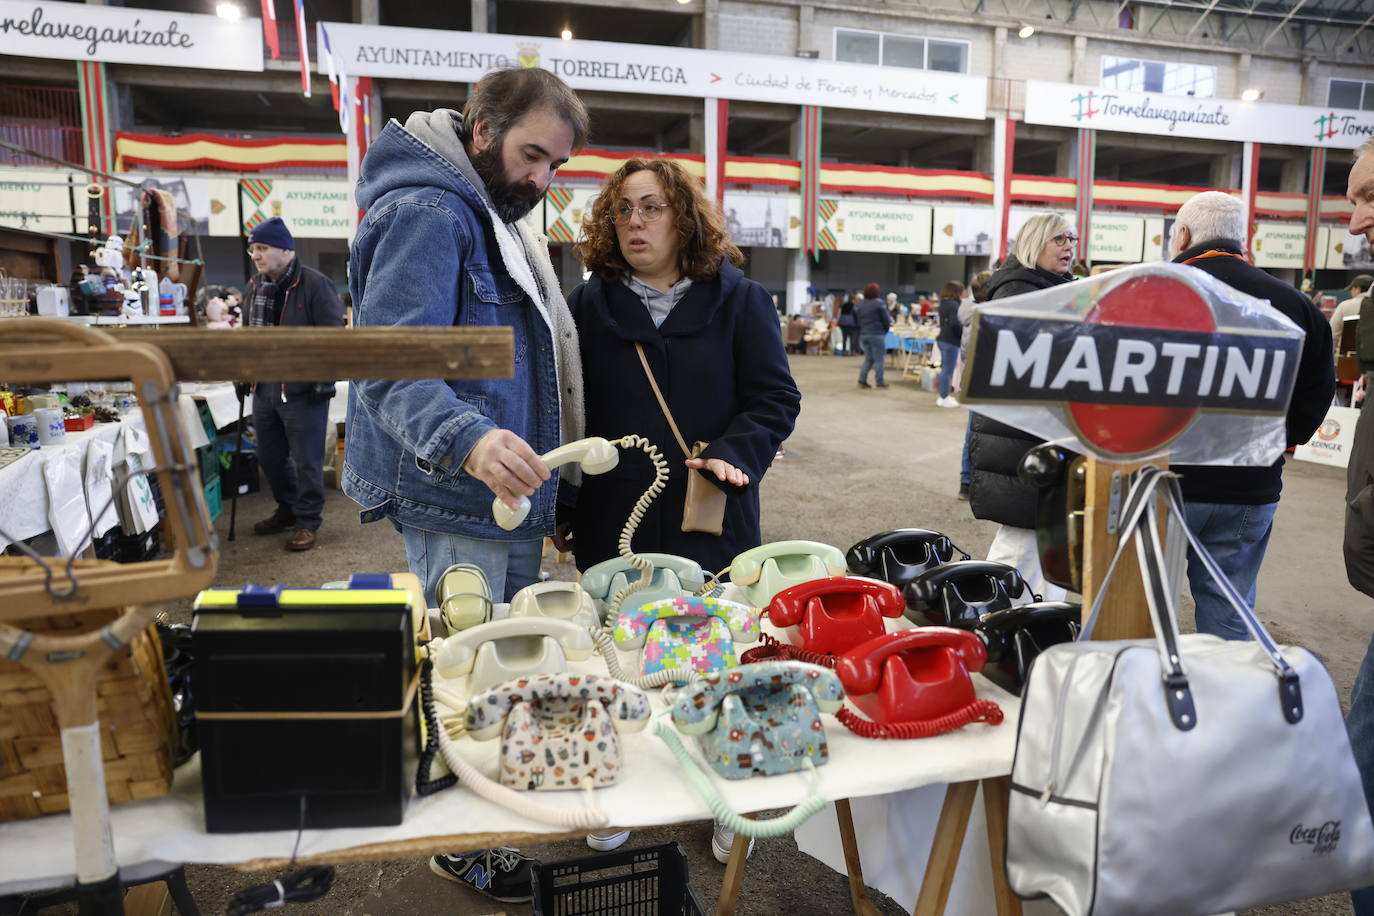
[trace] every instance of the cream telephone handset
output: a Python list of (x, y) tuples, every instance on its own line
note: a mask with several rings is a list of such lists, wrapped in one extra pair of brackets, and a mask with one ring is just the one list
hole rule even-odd
[(510, 679), (540, 673), (556, 673), (565, 670), (567, 660), (586, 660), (596, 648), (592, 634), (584, 627), (567, 620), (530, 616), (503, 619), (478, 625), (442, 640), (434, 655), (434, 665), (441, 676), (449, 679), (469, 675), (469, 691), (474, 694)]
[[(546, 453), (540, 457), (550, 468), (569, 463), (579, 463), (585, 473), (594, 475), (604, 473), (616, 467), (619, 460), (618, 451), (611, 441), (598, 437), (590, 437), (569, 443)], [(499, 526), (505, 530), (514, 530), (526, 519), (531, 507), (528, 497), (519, 496), (519, 510), (512, 509), (498, 497), (493, 500), (491, 513)]]

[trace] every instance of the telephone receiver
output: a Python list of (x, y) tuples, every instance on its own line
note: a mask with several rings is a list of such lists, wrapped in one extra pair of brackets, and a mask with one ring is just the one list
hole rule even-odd
[(1048, 581), (1074, 592), (1082, 591), (1083, 550), (1085, 541), (1086, 485), (1086, 457), (1050, 443), (1042, 443), (1027, 451), (1019, 463), (1017, 475), (1022, 482), (1038, 489), (1036, 516), (1036, 540), (1043, 574)]
[(767, 606), (778, 593), (791, 586), (815, 579), (844, 575), (847, 571), (844, 555), (835, 547), (818, 542), (794, 540), (770, 543), (744, 551), (733, 559), (730, 569), (731, 583), (744, 588), (750, 604), (759, 607)]
[(688, 635), (688, 631), (699, 629), (701, 624), (710, 624), (712, 620), (721, 620), (728, 629), (730, 641), (749, 642), (756, 641), (760, 633), (760, 615), (757, 609), (739, 603), (698, 596), (687, 596), (654, 601), (620, 613), (614, 632), (614, 640), (618, 647), (625, 650), (642, 650), (652, 627), (660, 621), (678, 621), (681, 625), (676, 636)]
[(1040, 652), (1052, 645), (1076, 641), (1081, 628), (1081, 604), (1060, 601), (1047, 601), (1022, 605), (990, 614), (979, 622), (975, 631), (984, 641), (990, 663), (984, 673), (992, 681), (1012, 693), (1020, 695), (1031, 664)]
[(768, 615), (771, 622), (780, 627), (791, 628), (792, 643), (807, 651), (822, 654), (838, 654), (887, 631), (883, 618), (898, 618), (905, 612), (905, 603), (897, 587), (887, 582), (859, 576), (834, 576), (801, 583), (780, 591), (768, 606)]
[[(790, 661), (770, 661), (732, 668), (698, 682), (697, 689), (679, 696), (672, 708), (674, 726), (685, 735), (701, 735), (715, 730), (719, 724), (723, 706), (732, 699), (740, 705), (739, 695), (761, 690), (771, 693), (795, 686), (808, 692), (821, 712), (834, 713), (841, 709), (844, 693), (834, 673), (820, 666)], [(740, 713), (748, 715), (741, 705)]]
[[(971, 628), (983, 617), (993, 612), (1010, 608), (1021, 597), (1037, 600), (1018, 570), (1006, 564), (984, 560), (965, 560), (945, 564), (920, 574), (905, 587), (904, 594), (908, 609), (907, 618), (918, 624), (928, 622), (938, 626)], [(920, 614), (925, 620), (916, 620), (912, 614)]]
[(984, 642), (972, 631), (945, 627), (917, 627), (879, 636), (852, 648), (838, 659), (835, 670), (849, 699), (872, 720), (881, 724), (927, 721), (954, 713), (971, 705), (977, 699), (969, 673), (983, 670), (988, 657)]
[(944, 533), (922, 528), (903, 528), (875, 534), (856, 543), (845, 553), (849, 572), (880, 579), (902, 588), (920, 573), (939, 565), (953, 561), (957, 553), (961, 559), (969, 559), (969, 555), (957, 547)]
[[(616, 467), (619, 460), (618, 449), (607, 440), (599, 437), (589, 437), (563, 445), (540, 456), (544, 463), (551, 468), (568, 463), (579, 463), (586, 474), (603, 474)], [(519, 509), (512, 509), (498, 497), (493, 499), (492, 514), (498, 525), (505, 530), (514, 530), (526, 519), (531, 507), (528, 497), (521, 495), (519, 499)]]
[(473, 694), (514, 678), (543, 673), (557, 673), (565, 670), (567, 660), (586, 660), (594, 651), (594, 640), (589, 630), (570, 621), (543, 617), (522, 616), (484, 623), (443, 639), (434, 657), (436, 670), (445, 678), (469, 677), (469, 693)]
[[(638, 554), (653, 563), (654, 569), (649, 585), (629, 597), (636, 607), (664, 599), (686, 596), (702, 588), (705, 583), (705, 573), (697, 562), (680, 556), (657, 553)], [(580, 585), (595, 601), (599, 614), (604, 618), (607, 612), (606, 603), (623, 588), (639, 579), (642, 573), (622, 557), (616, 557), (590, 567), (582, 574)]]
[(599, 707), (613, 719), (617, 732), (630, 733), (643, 730), (649, 722), (651, 711), (648, 697), (642, 690), (604, 675), (556, 673), (514, 679), (480, 692), (470, 699), (466, 715), (466, 733), (475, 740), (490, 740), (500, 735), (513, 709), (523, 704), (554, 710), (585, 706), (589, 709)]
[(512, 597), (509, 613), (511, 618), (528, 617), (542, 617), (566, 620), (587, 628), (597, 628), (600, 624), (598, 613), (592, 598), (577, 582), (546, 581), (533, 584), (520, 590)]

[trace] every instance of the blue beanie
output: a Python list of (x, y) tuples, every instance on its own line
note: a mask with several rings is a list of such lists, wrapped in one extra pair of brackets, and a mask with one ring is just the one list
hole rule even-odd
[(287, 250), (296, 250), (294, 240), (284, 221), (279, 217), (273, 217), (266, 220), (250, 231), (249, 244), (260, 243)]

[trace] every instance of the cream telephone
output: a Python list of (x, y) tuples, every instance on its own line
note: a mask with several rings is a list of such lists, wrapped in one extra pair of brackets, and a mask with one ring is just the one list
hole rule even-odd
[(546, 581), (533, 584), (521, 589), (511, 598), (509, 617), (545, 617), (570, 621), (590, 629), (598, 628), (601, 624), (597, 609), (592, 597), (576, 582)]
[[(611, 441), (598, 437), (589, 437), (562, 446), (546, 453), (540, 457), (549, 468), (575, 462), (580, 464), (586, 474), (602, 474), (616, 467), (619, 457), (617, 449)], [(498, 525), (505, 530), (514, 530), (524, 521), (532, 507), (527, 497), (519, 496), (519, 510), (513, 510), (498, 497), (493, 500), (492, 513)]]
[(565, 671), (567, 660), (586, 660), (596, 648), (591, 632), (574, 622), (552, 618), (525, 616), (487, 622), (442, 640), (434, 656), (435, 669), (445, 678), (469, 677), (469, 692), (473, 694), (511, 679), (529, 675)]

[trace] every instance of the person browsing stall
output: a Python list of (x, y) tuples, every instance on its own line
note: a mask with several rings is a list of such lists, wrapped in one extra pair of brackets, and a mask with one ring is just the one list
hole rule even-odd
[[(323, 467), (329, 403), (336, 391), (333, 381), (284, 383), (260, 382), (253, 386), (253, 419), (260, 465), (266, 476), (276, 505), (273, 515), (253, 525), (255, 535), (269, 535), (291, 530), (286, 549), (299, 552), (315, 547), (325, 502)], [(331, 280), (319, 271), (300, 264), (291, 233), (281, 218), (272, 216), (250, 231), (248, 253), (258, 271), (248, 284), (248, 325), (258, 327), (287, 326), (342, 327), (342, 307)]]
[(959, 359), (963, 328), (959, 315), (960, 302), (964, 294), (964, 286), (956, 281), (947, 281), (940, 291), (938, 318), (939, 326), (937, 341), (941, 356), (941, 368), (938, 385), (938, 398), (935, 405), (944, 408), (957, 408), (960, 402), (951, 394), (951, 385), (956, 365)]
[(877, 283), (868, 283), (863, 290), (863, 298), (855, 304), (855, 316), (861, 349), (864, 356), (859, 373), (858, 386), (865, 389), (870, 388), (867, 380), (871, 366), (875, 368), (875, 383), (877, 388), (887, 388), (884, 376), (886, 334), (892, 323), (892, 317), (884, 302), (878, 299), (880, 288)]

